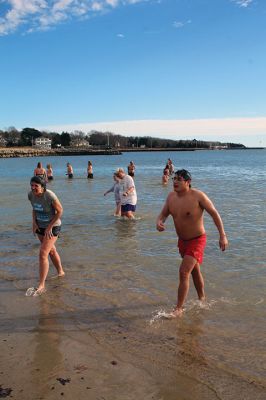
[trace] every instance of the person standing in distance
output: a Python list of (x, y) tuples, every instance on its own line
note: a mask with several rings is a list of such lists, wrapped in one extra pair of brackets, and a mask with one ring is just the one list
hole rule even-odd
[(47, 171), (47, 177), (48, 181), (50, 181), (54, 179), (53, 176), (53, 171), (52, 166), (49, 162), (49, 164), (47, 164), (47, 168), (46, 173)]
[(28, 194), (28, 198), (32, 205), (33, 210), (32, 213), (32, 225), (33, 235), (37, 234), (38, 238), (41, 243), (39, 255), (39, 284), (33, 294), (35, 297), (45, 292), (45, 283), (49, 269), (49, 255), (57, 271), (58, 277), (61, 277), (65, 275), (61, 262), (61, 260), (55, 246), (61, 227), (61, 217), (63, 212), (63, 208), (58, 198), (51, 190), (47, 190), (45, 181), (39, 177), (33, 176), (30, 182), (31, 190)]
[(91, 161), (88, 161), (87, 172), (87, 178), (89, 179), (93, 179), (93, 167)]
[(133, 161), (130, 161), (130, 162), (127, 168), (128, 168), (128, 175), (132, 177), (133, 178), (134, 178), (135, 172), (135, 165)]
[(218, 212), (211, 201), (204, 192), (198, 190), (191, 187), (191, 175), (187, 170), (183, 169), (175, 172), (173, 180), (173, 191), (169, 193), (163, 208), (157, 219), (157, 229), (160, 233), (165, 230), (165, 221), (170, 214), (173, 219), (178, 240), (178, 246), (180, 254), (183, 259), (180, 266), (179, 273), (179, 283), (177, 300), (177, 304), (171, 316), (176, 317), (181, 315), (183, 311), (183, 306), (189, 290), (189, 283), (190, 275), (192, 275), (194, 285), (198, 295), (199, 300), (205, 300), (204, 281), (201, 273), (200, 266), (203, 260), (204, 249), (206, 245), (206, 236), (203, 218), (204, 209), (211, 216), (220, 236), (219, 241), (220, 249), (223, 251), (228, 247), (228, 241), (224, 229), (222, 220)]
[(121, 216), (125, 216), (129, 219), (134, 219), (134, 214), (136, 209), (137, 199), (137, 195), (135, 186), (133, 178), (125, 173), (123, 169), (124, 168), (118, 168), (116, 172), (116, 176), (120, 179), (120, 184), (122, 188), (121, 203)]
[(47, 181), (47, 174), (45, 168), (44, 169), (41, 162), (39, 162), (38, 161), (37, 166), (34, 170), (34, 176), (37, 176), (41, 178), (46, 181)]
[(73, 178), (73, 168), (71, 164), (69, 163), (67, 163), (67, 172), (66, 174), (70, 180), (71, 179)]
[(120, 181), (115, 172), (113, 175), (114, 183), (112, 187), (104, 193), (104, 195), (105, 197), (108, 193), (113, 192), (114, 194), (116, 205), (116, 207), (114, 216), (119, 217), (121, 214), (121, 205), (120, 186)]

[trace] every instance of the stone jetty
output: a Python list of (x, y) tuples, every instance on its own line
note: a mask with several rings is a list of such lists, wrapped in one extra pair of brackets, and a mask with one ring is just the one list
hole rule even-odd
[(75, 148), (45, 149), (30, 147), (12, 147), (10, 148), (0, 148), (0, 158), (28, 157), (56, 156), (82, 155), (117, 155), (122, 154), (120, 150), (106, 149), (93, 149)]

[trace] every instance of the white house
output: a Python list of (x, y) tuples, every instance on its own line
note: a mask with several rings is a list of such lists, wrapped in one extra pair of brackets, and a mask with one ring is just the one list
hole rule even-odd
[(40, 137), (36, 138), (34, 142), (34, 146), (40, 148), (46, 148), (50, 149), (51, 147), (51, 143), (52, 143), (51, 139), (44, 137)]

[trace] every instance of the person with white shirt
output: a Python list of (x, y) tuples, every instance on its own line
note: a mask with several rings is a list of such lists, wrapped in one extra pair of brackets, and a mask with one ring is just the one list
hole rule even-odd
[(137, 195), (135, 186), (133, 178), (125, 173), (123, 168), (118, 168), (116, 172), (116, 176), (120, 179), (120, 184), (122, 189), (121, 198), (121, 216), (124, 216), (130, 219), (134, 219), (134, 214), (136, 209), (137, 199)]

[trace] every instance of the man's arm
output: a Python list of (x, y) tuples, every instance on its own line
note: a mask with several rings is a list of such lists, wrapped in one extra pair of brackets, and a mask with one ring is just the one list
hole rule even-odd
[(169, 209), (168, 203), (169, 201), (169, 196), (168, 196), (161, 212), (157, 218), (156, 225), (156, 229), (160, 232), (164, 231), (165, 229), (165, 225), (164, 223), (169, 215), (170, 214)]
[(56, 212), (45, 231), (45, 236), (50, 238), (53, 236), (52, 231), (52, 229), (56, 221), (58, 221), (62, 216), (63, 212), (63, 208), (59, 200), (57, 199), (55, 200), (54, 200), (52, 204)]
[(212, 218), (216, 226), (220, 236), (219, 241), (219, 245), (221, 250), (224, 251), (228, 246), (228, 241), (224, 228), (222, 220), (220, 215), (214, 206), (214, 205), (207, 195), (202, 192), (201, 191), (201, 195), (200, 204), (203, 209), (205, 209)]
[(124, 195), (125, 197), (129, 195), (129, 194), (135, 190), (135, 186), (131, 186), (123, 193), (123, 197)]
[(135, 190), (135, 185), (133, 179), (134, 178), (129, 177), (127, 178), (130, 178), (130, 182), (128, 182), (128, 187), (124, 193), (123, 191), (123, 196), (125, 196), (125, 197), (129, 195), (129, 194)]

